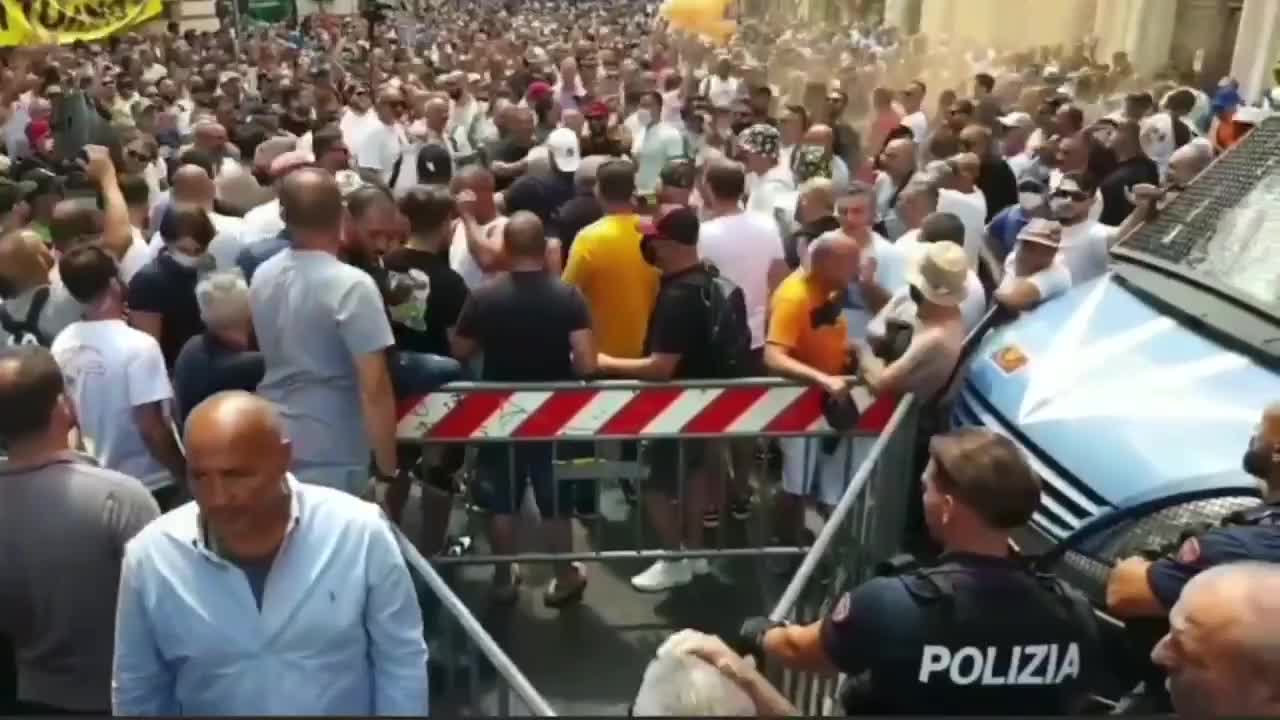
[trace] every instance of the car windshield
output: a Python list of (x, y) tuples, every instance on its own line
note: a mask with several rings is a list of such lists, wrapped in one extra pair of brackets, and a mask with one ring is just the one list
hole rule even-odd
[(1222, 214), (1211, 237), (1194, 251), (1188, 259), (1189, 264), (1228, 288), (1271, 309), (1280, 308), (1280, 175), (1272, 175), (1256, 185), (1233, 209)]

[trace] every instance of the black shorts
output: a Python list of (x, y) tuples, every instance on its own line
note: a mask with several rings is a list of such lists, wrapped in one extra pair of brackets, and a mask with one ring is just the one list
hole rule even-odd
[(644, 489), (674, 497), (680, 496), (681, 464), (683, 466), (684, 493), (688, 492), (688, 484), (694, 480), (693, 473), (707, 468), (713, 454), (719, 446), (715, 440), (687, 439), (683, 440), (653, 440), (645, 449), (650, 473)]

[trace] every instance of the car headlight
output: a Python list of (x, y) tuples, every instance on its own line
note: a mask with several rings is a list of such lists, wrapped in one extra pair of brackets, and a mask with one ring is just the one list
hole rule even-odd
[(1063, 555), (1052, 571), (1087, 594), (1100, 607), (1105, 601), (1105, 587), (1111, 567), (1118, 561), (1151, 549), (1169, 546), (1176, 542), (1183, 531), (1198, 525), (1216, 525), (1231, 513), (1257, 505), (1259, 501), (1255, 496), (1233, 495), (1191, 501), (1170, 506), (1155, 512), (1137, 517), (1101, 532), (1098, 537), (1087, 537)]

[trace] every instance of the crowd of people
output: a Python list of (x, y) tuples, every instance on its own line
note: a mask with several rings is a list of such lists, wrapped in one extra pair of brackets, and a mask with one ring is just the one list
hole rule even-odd
[[(0, 630), (16, 658), (15, 713), (423, 715), (429, 706), (424, 621), (397, 531), (413, 484), (421, 484), (424, 556), (443, 551), (450, 510), (461, 491), (486, 514), (494, 554), (519, 553), (515, 517), (531, 487), (552, 554), (573, 550), (572, 520), (598, 513), (594, 482), (556, 482), (551, 444), (481, 449), (467, 474), (461, 446), (434, 453), (397, 445), (397, 404), (459, 380), (538, 382), (608, 377), (658, 381), (775, 375), (824, 388), (835, 405), (850, 404), (851, 375), (876, 394), (942, 400), (961, 379), (964, 341), (994, 305), (1022, 312), (1106, 273), (1109, 248), (1243, 135), (1231, 117), (1241, 99), (1227, 81), (1210, 100), (1197, 88), (1138, 83), (1122, 56), (1103, 66), (1085, 53), (968, 57), (971, 73), (945, 90), (932, 86), (934, 48), (888, 29), (775, 27), (745, 18), (726, 48), (668, 30), (650, 2), (438, 3), (422, 18), (306, 18), (298, 27), (114, 36), (101, 43), (9, 49), (3, 57), (4, 152), (0, 180), (0, 481)], [(985, 432), (942, 434), (930, 443), (919, 518), (961, 576), (977, 567), (1016, 579), (986, 601), (1031, 598), (1025, 620), (1055, 657), (1016, 692), (966, 692), (962, 658), (919, 634), (881, 621), (881, 609), (912, 602), (896, 578), (858, 590), (812, 627), (752, 626), (740, 648), (804, 668), (893, 674), (848, 707), (871, 711), (1061, 712), (1075, 711), (1100, 654), (1092, 631), (1057, 584), (1039, 582), (1006, 556), (1009, 530), (1026, 523), (1039, 500), (1039, 482), (1011, 445)], [(1202, 637), (1202, 612), (1225, 624), (1273, 606), (1274, 569), (1251, 567), (1206, 574), (1184, 590), (1138, 598), (1175, 617), (1158, 659), (1191, 684), (1173, 695), (1191, 709), (1248, 713), (1277, 711), (1276, 699), (1232, 674), (1204, 671), (1196, 642), (1218, 642), (1234, 663), (1276, 669), (1252, 644)], [(650, 475), (635, 500), (666, 550), (700, 550), (705, 526), (758, 511), (748, 445), (663, 440), (643, 448)], [(790, 706), (740, 657), (716, 639), (687, 633), (667, 644), (645, 677), (637, 713), (786, 713)], [(785, 439), (773, 543), (802, 545), (805, 507), (834, 508), (868, 447), (862, 440)], [(630, 579), (638, 592), (666, 592), (709, 570), (706, 559), (662, 560)], [(542, 596), (547, 607), (567, 608), (583, 600), (589, 578), (581, 565), (561, 562)], [(520, 593), (519, 566), (496, 566), (490, 599), (504, 605)], [(1010, 629), (967, 604), (974, 643)], [(1123, 108), (1100, 114), (1098, 103), (1123, 90)], [(1235, 614), (1204, 598), (1229, 595)], [(930, 664), (915, 671), (912, 641)]]

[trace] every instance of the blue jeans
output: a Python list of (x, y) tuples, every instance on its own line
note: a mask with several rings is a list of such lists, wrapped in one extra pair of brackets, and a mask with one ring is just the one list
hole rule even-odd
[(388, 366), (395, 396), (399, 399), (427, 394), (438, 389), (445, 384), (463, 379), (465, 374), (459, 362), (451, 358), (431, 354), (397, 350), (390, 355)]

